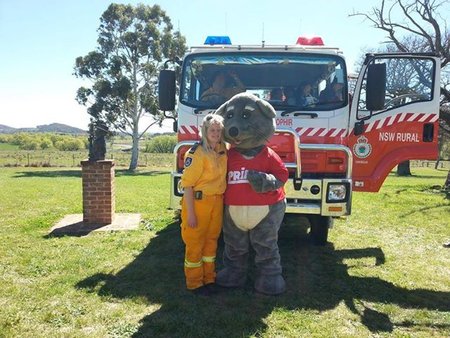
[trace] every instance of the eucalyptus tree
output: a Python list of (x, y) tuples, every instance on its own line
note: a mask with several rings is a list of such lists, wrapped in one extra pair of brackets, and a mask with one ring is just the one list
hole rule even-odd
[[(79, 103), (87, 107), (87, 111), (91, 118), (91, 123), (102, 121), (112, 128), (132, 137), (132, 146), (129, 170), (137, 169), (139, 150), (139, 141), (147, 130), (153, 125), (162, 123), (165, 116), (158, 108), (157, 97), (157, 78), (164, 61), (168, 59), (175, 59), (184, 55), (186, 48), (185, 39), (179, 31), (174, 31), (170, 19), (158, 5), (151, 6), (140, 4), (136, 6), (120, 4), (111, 4), (101, 16), (96, 49), (83, 56), (77, 57), (75, 62), (74, 75), (80, 78), (90, 80), (92, 85), (80, 87), (77, 92), (76, 98)], [(146, 125), (142, 127), (140, 123), (145, 116), (150, 118)]]

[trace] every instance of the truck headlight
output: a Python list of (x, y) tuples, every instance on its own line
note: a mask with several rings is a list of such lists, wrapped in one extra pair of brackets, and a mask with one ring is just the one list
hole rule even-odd
[(337, 202), (344, 202), (348, 200), (349, 192), (349, 185), (346, 181), (345, 183), (332, 183), (328, 184), (327, 191), (326, 200), (327, 198), (327, 203), (332, 202), (330, 203)]

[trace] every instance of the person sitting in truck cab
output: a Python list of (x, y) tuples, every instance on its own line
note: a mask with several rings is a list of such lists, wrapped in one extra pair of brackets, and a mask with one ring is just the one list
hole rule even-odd
[(337, 82), (337, 78), (335, 78), (332, 83), (325, 88), (320, 94), (319, 98), (319, 102), (324, 103), (333, 103), (342, 102), (343, 100), (343, 90), (344, 84), (342, 83)]
[(275, 87), (277, 88), (273, 88), (270, 93), (270, 101), (283, 101), (284, 98), (283, 89), (279, 87)]
[(296, 105), (295, 88), (292, 86), (287, 86), (283, 88), (284, 94), (284, 103), (288, 105)]
[[(226, 101), (232, 97), (237, 94), (245, 91), (245, 86), (240, 80), (236, 73), (232, 72), (219, 71), (214, 74), (212, 84), (210, 88), (203, 92), (201, 96), (201, 101), (209, 102), (215, 104), (220, 104)], [(235, 86), (230, 87), (227, 83), (233, 82), (230, 80), (234, 80)]]
[(297, 105), (301, 106), (302, 107), (311, 107), (315, 105), (318, 101), (316, 97), (314, 97), (311, 93), (312, 89), (312, 85), (310, 83), (306, 82), (302, 82), (299, 86), (297, 90)]

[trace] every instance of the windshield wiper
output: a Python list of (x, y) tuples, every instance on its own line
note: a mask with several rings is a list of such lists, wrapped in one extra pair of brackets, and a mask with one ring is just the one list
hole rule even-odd
[(202, 114), (204, 111), (209, 110), (216, 110), (213, 108), (209, 108), (210, 107), (206, 108), (195, 108), (194, 110), (194, 114)]
[(292, 109), (288, 109), (282, 112), (280, 115), (284, 117), (285, 116), (291, 113), (295, 112), (297, 112), (293, 114), (295, 115), (293, 116), (309, 116), (312, 118), (316, 118), (318, 117), (318, 113), (298, 112), (298, 108), (290, 108)]
[(317, 118), (318, 116), (318, 114), (316, 113), (308, 113), (302, 112), (304, 113), (294, 113), (294, 116), (310, 116), (312, 118)]

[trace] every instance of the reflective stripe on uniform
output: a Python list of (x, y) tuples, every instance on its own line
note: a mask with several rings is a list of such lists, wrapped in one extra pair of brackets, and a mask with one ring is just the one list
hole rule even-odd
[(203, 261), (202, 260), (198, 262), (189, 262), (189, 261), (185, 259), (184, 266), (187, 268), (194, 268), (201, 267), (203, 263)]
[(202, 258), (203, 262), (208, 263), (214, 263), (215, 261), (216, 256), (203, 256)]

